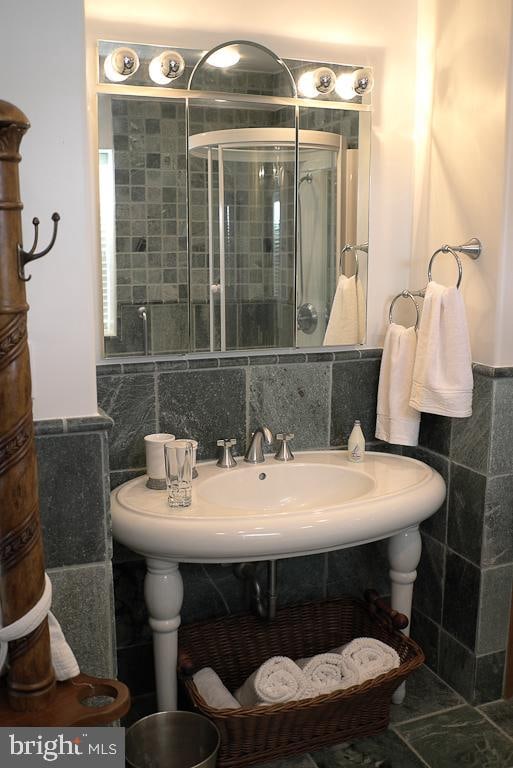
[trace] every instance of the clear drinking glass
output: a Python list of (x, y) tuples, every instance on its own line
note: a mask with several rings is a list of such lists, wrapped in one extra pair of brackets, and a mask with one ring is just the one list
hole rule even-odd
[(165, 457), (166, 479), (168, 494), (168, 502), (171, 507), (185, 507), (190, 506), (192, 499), (192, 478), (194, 451), (194, 441), (182, 439), (178, 439), (165, 444), (164, 449)]

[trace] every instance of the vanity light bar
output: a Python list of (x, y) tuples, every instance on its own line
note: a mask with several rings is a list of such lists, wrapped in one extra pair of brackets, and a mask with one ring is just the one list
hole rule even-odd
[[(167, 94), (177, 90), (175, 83), (187, 71), (193, 71), (203, 58), (211, 65), (222, 70), (235, 66), (242, 59), (233, 41), (217, 47), (210, 53), (194, 49), (169, 50), (162, 47), (145, 44), (128, 44), (109, 41), (98, 41), (99, 85), (122, 85), (124, 93), (133, 88), (143, 89), (145, 96), (157, 95), (154, 91), (160, 87), (168, 89), (170, 85), (174, 86)], [(313, 101), (322, 95), (321, 104), (334, 107), (344, 101), (346, 109), (370, 110), (369, 103), (362, 104), (361, 99), (371, 93), (374, 83), (371, 67), (350, 67), (346, 65), (314, 66), (304, 72), (305, 61), (297, 60), (275, 59), (289, 69), (289, 74), (297, 83), (297, 92), (300, 98), (293, 96), (262, 96), (262, 102), (288, 104), (293, 100), (299, 105), (308, 106), (307, 100)], [(181, 90), (181, 97), (190, 97), (192, 93), (184, 82)], [(235, 100), (240, 93), (230, 93), (230, 101)], [(251, 94), (251, 99), (257, 101), (256, 94)], [(336, 98), (332, 102), (329, 98), (330, 93)], [(135, 83), (131, 78), (138, 73)]]

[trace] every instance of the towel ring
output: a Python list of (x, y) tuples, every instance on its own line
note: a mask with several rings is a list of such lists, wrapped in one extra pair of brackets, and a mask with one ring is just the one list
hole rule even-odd
[(401, 298), (405, 298), (410, 299), (413, 303), (415, 307), (416, 315), (415, 329), (417, 332), (418, 328), (420, 319), (420, 312), (419, 307), (415, 298), (413, 294), (408, 290), (403, 290), (401, 293), (395, 296), (391, 303), (389, 311), (389, 324), (393, 323), (393, 309), (397, 301)]
[(339, 275), (344, 274), (343, 267), (343, 260), (346, 253), (352, 251), (355, 259), (355, 279), (359, 278), (358, 277), (359, 271), (359, 258), (358, 253), (359, 251), (363, 252), (368, 253), (368, 243), (364, 243), (360, 245), (345, 244), (342, 249), (340, 253), (339, 260)]
[(432, 266), (435, 259), (438, 254), (443, 253), (451, 253), (455, 259), (457, 263), (458, 269), (458, 278), (456, 288), (459, 288), (461, 283), (463, 274), (463, 270), (461, 260), (458, 254), (450, 245), (444, 245), (435, 251), (431, 257), (428, 267), (428, 281), (431, 282), (432, 278)]

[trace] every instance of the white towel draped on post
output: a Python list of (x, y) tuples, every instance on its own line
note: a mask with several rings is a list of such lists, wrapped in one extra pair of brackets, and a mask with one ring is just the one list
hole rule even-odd
[(390, 443), (415, 447), (418, 443), (420, 423), (420, 413), (409, 405), (417, 343), (417, 334), (414, 327), (407, 328), (391, 322), (388, 327), (385, 339), (379, 380), (376, 428), (375, 437)]
[(455, 287), (446, 287), (431, 281), (427, 286), (418, 336), (417, 348), (410, 401), (409, 405), (419, 411), (453, 417), (469, 417), (472, 412), (472, 399), (473, 381), (471, 352), (463, 299), (460, 291)]
[(363, 342), (365, 331), (365, 299), (360, 279), (353, 275), (349, 278), (342, 274), (338, 281), (323, 342), (323, 346), (358, 344)]
[(8, 650), (8, 643), (25, 636), (36, 629), (48, 615), (52, 663), (57, 681), (61, 681), (76, 677), (80, 672), (79, 666), (73, 653), (65, 639), (61, 628), (57, 620), (50, 611), (52, 596), (52, 586), (49, 577), (45, 573), (45, 587), (42, 597), (25, 616), (3, 628), (2, 625), (2, 618), (0, 610), (0, 675), (5, 672)]

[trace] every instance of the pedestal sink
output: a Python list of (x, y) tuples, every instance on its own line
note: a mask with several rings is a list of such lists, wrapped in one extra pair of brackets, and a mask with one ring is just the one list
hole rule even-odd
[[(145, 594), (154, 640), (157, 692), (159, 709), (176, 709), (176, 650), (183, 591), (179, 562), (236, 562), (273, 559), (324, 552), (388, 538), (393, 607), (410, 617), (413, 585), (421, 552), (421, 540), (417, 525), (437, 510), (445, 499), (445, 483), (438, 473), (420, 461), (401, 456), (368, 452), (360, 465), (349, 462), (345, 451), (297, 452), (295, 461), (283, 464), (268, 456), (264, 464), (248, 465), (241, 461), (233, 469), (220, 469), (213, 461), (199, 464), (199, 477), (193, 481), (192, 505), (187, 508), (169, 508), (166, 492), (146, 489), (146, 477), (137, 478), (115, 489), (111, 495), (113, 534), (119, 541), (145, 557), (147, 562)], [(404, 689), (396, 692), (395, 702), (404, 697)]]

